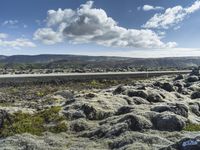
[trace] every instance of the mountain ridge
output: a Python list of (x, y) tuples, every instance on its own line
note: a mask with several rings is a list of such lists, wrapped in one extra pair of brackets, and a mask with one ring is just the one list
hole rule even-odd
[(51, 68), (56, 68), (56, 66), (61, 66), (74, 65), (74, 64), (82, 66), (99, 67), (103, 66), (104, 67), (110, 68), (121, 67), (121, 68), (126, 67), (142, 67), (140, 66), (147, 67), (167, 67), (184, 68), (198, 66), (200, 65), (200, 57), (174, 57), (152, 58), (136, 58), (126, 57), (104, 56), (94, 56), (80, 55), (76, 55), (46, 54), (42, 54), (40, 55), (18, 55), (8, 56), (0, 55), (0, 63), (5, 64), (44, 64), (50, 67)]

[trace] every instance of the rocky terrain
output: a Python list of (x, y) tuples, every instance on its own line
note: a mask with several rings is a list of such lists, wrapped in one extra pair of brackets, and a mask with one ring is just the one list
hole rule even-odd
[(71, 73), (75, 72), (79, 73), (90, 72), (116, 72), (139, 71), (147, 71), (145, 70), (152, 71), (183, 70), (191, 69), (200, 65), (200, 61), (199, 57), (190, 57), (156, 58), (141, 58), (119, 57), (93, 56), (71, 55), (14, 55), (12, 56), (0, 56), (0, 74), (36, 74), (55, 73)]
[(107, 150), (111, 149), (128, 150), (194, 150), (200, 149), (200, 115), (200, 80), (198, 76), (184, 75), (179, 75), (175, 76), (165, 76), (143, 80), (138, 80), (124, 84), (101, 88), (84, 88), (77, 90), (68, 86), (54, 86), (46, 85), (23, 87), (0, 87), (0, 149), (7, 150), (42, 150), (46, 149), (51, 150)]

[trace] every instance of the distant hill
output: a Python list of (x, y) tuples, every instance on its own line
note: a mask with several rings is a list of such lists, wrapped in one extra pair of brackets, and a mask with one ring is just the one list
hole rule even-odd
[(181, 69), (200, 65), (200, 57), (180, 57), (158, 58), (139, 58), (117, 57), (95, 56), (70, 55), (36, 55), (32, 56), (28, 55), (24, 55), (4, 56), (0, 55), (0, 63), (3, 64), (42, 64), (48, 68), (55, 68), (59, 67), (62, 68), (68, 66), (79, 66), (89, 68), (98, 68), (96, 67), (105, 68), (117, 68), (136, 67), (140, 67), (157, 68), (155, 67), (181, 68)]
[(73, 55), (32, 55), (20, 55), (6, 56), (0, 55), (0, 62), (3, 63), (48, 63), (58, 61), (62, 61), (60, 60), (67, 61), (78, 61), (87, 62), (99, 61), (97, 62), (106, 61), (114, 60), (116, 61), (123, 60), (127, 60), (130, 58), (122, 57), (115, 57), (97, 56), (91, 56)]

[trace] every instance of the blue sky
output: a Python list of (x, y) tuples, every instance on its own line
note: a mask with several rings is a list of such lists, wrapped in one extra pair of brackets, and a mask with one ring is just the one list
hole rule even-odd
[(132, 57), (158, 57), (181, 56), (200, 56), (200, 44), (199, 40), (200, 36), (200, 1), (198, 0), (141, 0), (96, 0), (92, 1), (76, 0), (19, 0), (15, 1), (11, 0), (1, 0), (0, 9), (0, 55), (6, 55), (27, 54), (31, 55), (38, 54), (70, 54), (93, 55), (123, 56)]

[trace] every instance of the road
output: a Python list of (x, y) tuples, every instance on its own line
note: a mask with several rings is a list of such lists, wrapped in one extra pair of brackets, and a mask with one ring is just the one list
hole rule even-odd
[(57, 77), (75, 77), (80, 76), (78, 77), (93, 76), (118, 76), (129, 75), (134, 77), (134, 76), (138, 77), (139, 76), (143, 77), (142, 76), (160, 75), (178, 74), (186, 74), (191, 72), (191, 70), (182, 70), (180, 71), (159, 71), (141, 72), (116, 72), (98, 73), (69, 73), (51, 74), (12, 74), (0, 75), (0, 79), (4, 79), (19, 78), (34, 78)]
[(178, 74), (187, 74), (191, 72), (190, 70), (183, 70), (179, 71), (162, 71), (142, 72), (117, 72), (97, 73), (76, 73), (56, 74), (19, 74), (15, 75), (10, 74), (6, 75), (0, 75), (0, 86), (9, 85), (21, 84), (36, 83), (48, 83), (55, 82), (57, 83), (71, 81), (81, 81), (99, 79), (119, 79), (117, 80), (128, 78), (145, 78), (159, 76), (163, 75)]

